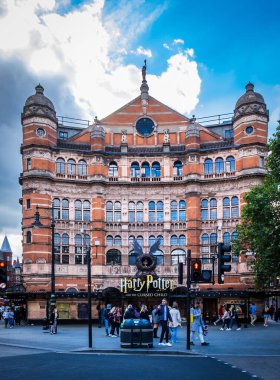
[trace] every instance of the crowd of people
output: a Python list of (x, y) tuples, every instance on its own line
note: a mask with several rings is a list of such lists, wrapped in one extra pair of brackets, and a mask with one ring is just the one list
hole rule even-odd
[[(171, 346), (177, 342), (177, 332), (182, 323), (181, 316), (177, 303), (173, 302), (172, 307), (168, 305), (168, 301), (164, 298), (161, 304), (148, 307), (143, 304), (139, 308), (129, 304), (122, 315), (122, 308), (113, 306), (111, 304), (107, 304), (105, 309), (99, 303), (97, 307), (99, 315), (99, 325), (100, 329), (104, 324), (106, 336), (114, 338), (119, 336), (120, 328), (125, 320), (130, 319), (139, 319), (146, 320), (153, 328), (153, 339), (159, 339), (159, 345)], [(198, 304), (191, 309), (191, 313), (194, 317), (191, 326), (193, 337), (197, 331), (202, 345), (209, 345), (204, 341), (203, 334), (207, 327), (203, 322), (201, 311)]]

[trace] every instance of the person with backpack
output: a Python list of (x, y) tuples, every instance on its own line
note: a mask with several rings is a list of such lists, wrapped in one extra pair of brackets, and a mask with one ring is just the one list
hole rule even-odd
[(135, 318), (135, 311), (132, 305), (130, 304), (129, 304), (126, 309), (124, 315), (124, 319), (127, 320), (125, 319), (130, 319)]
[(174, 302), (170, 311), (170, 312), (172, 319), (173, 322), (171, 323), (170, 321), (169, 325), (171, 333), (171, 338), (170, 343), (176, 343), (177, 341), (177, 334), (178, 326), (181, 326), (181, 317), (180, 312), (178, 308), (178, 304), (175, 302)]

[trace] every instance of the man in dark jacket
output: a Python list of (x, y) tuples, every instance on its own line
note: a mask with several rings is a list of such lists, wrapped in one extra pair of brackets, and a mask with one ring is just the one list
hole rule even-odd
[(162, 300), (162, 304), (157, 307), (157, 309), (156, 314), (157, 314), (159, 318), (159, 322), (162, 327), (162, 328), (159, 345), (165, 345), (165, 343), (163, 343), (164, 336), (165, 334), (166, 340), (166, 345), (168, 346), (172, 346), (172, 344), (168, 342), (169, 336), (168, 338), (169, 332), (169, 320), (172, 324), (172, 318), (167, 304), (167, 300), (165, 298)]

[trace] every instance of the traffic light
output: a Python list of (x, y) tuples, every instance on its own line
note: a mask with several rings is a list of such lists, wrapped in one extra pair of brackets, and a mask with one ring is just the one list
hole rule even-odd
[(219, 284), (223, 284), (224, 282), (224, 273), (226, 272), (230, 272), (231, 270), (231, 266), (230, 264), (226, 264), (224, 263), (229, 263), (231, 260), (231, 254), (227, 254), (231, 252), (231, 247), (230, 245), (226, 245), (222, 243), (219, 243), (218, 246), (218, 282)]
[(0, 261), (0, 283), (6, 283), (7, 281), (7, 269), (5, 261), (1, 260)]
[(191, 262), (191, 282), (199, 282), (201, 279), (201, 260), (199, 259), (193, 259)]

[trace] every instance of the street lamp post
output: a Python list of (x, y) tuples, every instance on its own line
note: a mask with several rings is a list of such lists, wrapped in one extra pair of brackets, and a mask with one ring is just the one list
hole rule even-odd
[[(54, 212), (53, 203), (51, 208), (49, 208), (43, 207), (43, 209), (51, 211), (51, 297), (48, 301), (46, 317), (47, 317), (47, 321), (49, 318), (49, 307), (51, 306), (55, 306), (56, 301), (55, 296), (55, 250), (54, 243), (55, 225)], [(37, 204), (36, 211), (34, 217), (34, 223), (31, 225), (36, 228), (40, 228), (44, 226), (43, 225), (40, 221), (40, 214), (38, 210), (39, 208)]]
[(87, 266), (87, 270), (88, 300), (88, 345), (89, 349), (92, 349), (92, 308), (91, 279), (91, 256), (90, 247), (87, 246), (85, 236), (85, 229), (83, 228), (82, 227), (81, 232), (83, 235), (83, 240), (85, 249), (86, 247)]

